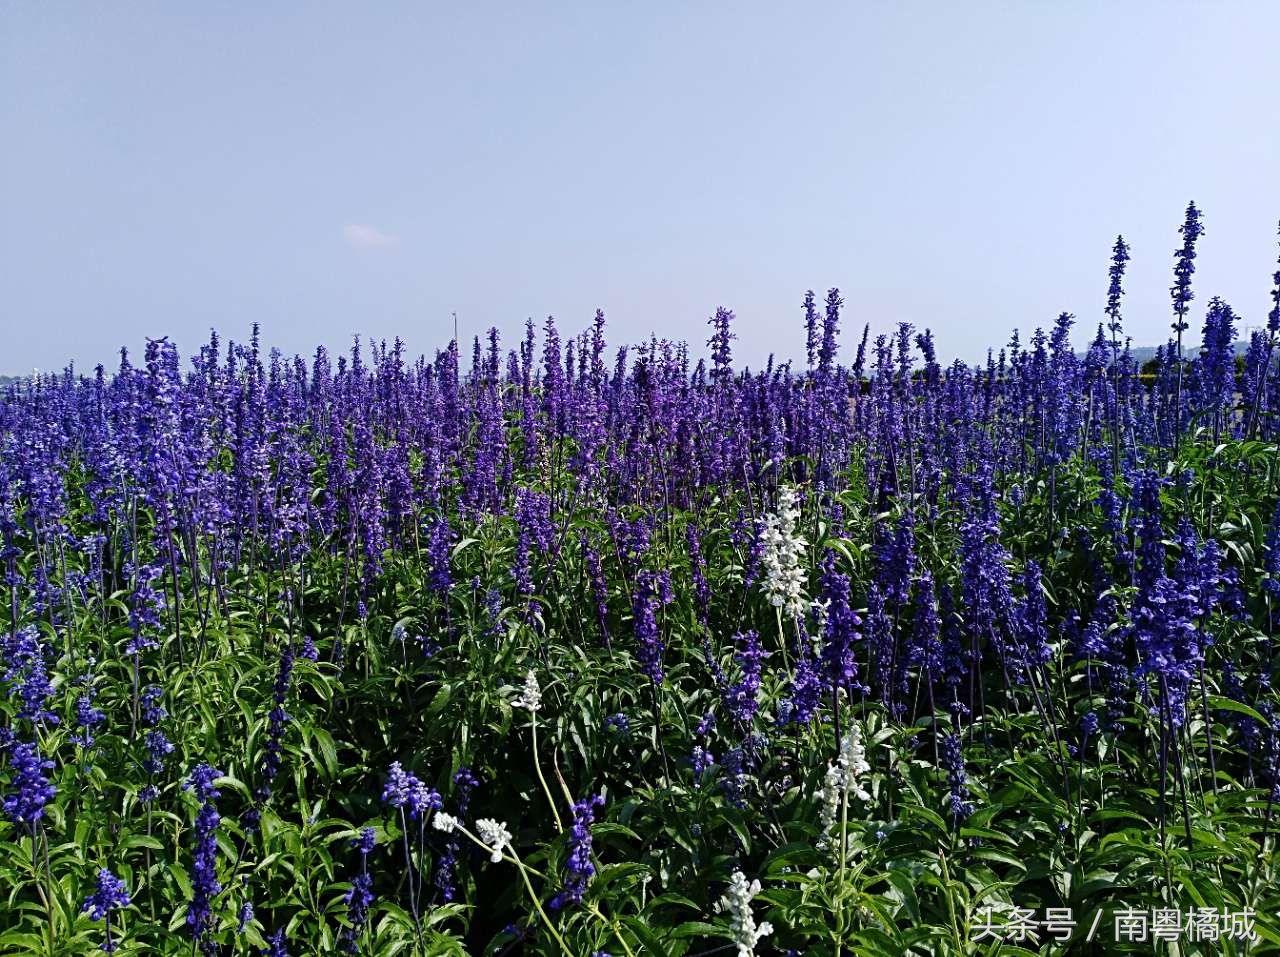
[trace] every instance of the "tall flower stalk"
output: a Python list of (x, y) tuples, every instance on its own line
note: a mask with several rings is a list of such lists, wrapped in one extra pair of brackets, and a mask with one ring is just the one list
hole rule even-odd
[(1184, 222), (1179, 231), (1183, 238), (1183, 244), (1175, 253), (1174, 283), (1170, 290), (1175, 316), (1172, 326), (1176, 339), (1174, 360), (1176, 364), (1176, 388), (1174, 400), (1174, 428), (1175, 442), (1180, 444), (1184, 416), (1183, 409), (1183, 389), (1184, 367), (1183, 335), (1189, 325), (1186, 319), (1190, 303), (1194, 297), (1191, 287), (1191, 280), (1195, 270), (1196, 244), (1204, 231), (1199, 210), (1192, 201), (1187, 208)]
[(556, 802), (549, 787), (542, 769), (538, 748), (538, 716), (542, 703), (542, 696), (536, 673), (533, 669), (529, 669), (526, 674), (525, 682), (515, 702), (516, 707), (529, 711), (531, 742), (531, 752), (536, 773), (554, 819), (557, 832), (564, 831)]

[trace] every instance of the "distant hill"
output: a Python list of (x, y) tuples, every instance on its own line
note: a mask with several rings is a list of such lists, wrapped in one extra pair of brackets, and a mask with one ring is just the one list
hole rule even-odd
[(1139, 366), (1155, 358), (1158, 347), (1152, 346), (1142, 346), (1140, 347), (1130, 347), (1130, 353)]
[[(1158, 346), (1130, 346), (1130, 354), (1139, 366), (1155, 358)], [(1238, 355), (1245, 355), (1249, 344), (1241, 339), (1234, 343), (1234, 352)], [(1193, 358), (1198, 354), (1201, 348), (1199, 345), (1184, 345), (1185, 354), (1188, 359)], [(1079, 352), (1079, 357), (1083, 359), (1087, 353)]]

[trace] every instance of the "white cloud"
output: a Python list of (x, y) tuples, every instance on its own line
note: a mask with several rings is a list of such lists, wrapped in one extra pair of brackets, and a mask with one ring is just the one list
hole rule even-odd
[(396, 238), (381, 231), (375, 227), (369, 225), (353, 224), (343, 226), (342, 235), (349, 246), (360, 248), (383, 247), (391, 246), (396, 244)]

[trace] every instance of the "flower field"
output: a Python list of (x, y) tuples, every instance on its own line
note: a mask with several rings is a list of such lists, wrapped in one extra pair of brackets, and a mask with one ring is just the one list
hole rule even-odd
[[(1128, 246), (1115, 242), (1093, 346), (1077, 355), (1069, 313), (973, 366), (941, 363), (928, 330), (853, 328), (838, 291), (803, 299), (807, 355), (752, 371), (735, 364), (733, 313), (715, 312), (706, 351), (667, 341), (608, 346), (604, 315), (570, 339), (549, 319), (509, 350), (496, 334), (414, 360), (397, 340), (299, 359), (216, 338), (185, 360), (162, 338), (110, 371), (25, 378), (0, 391), (0, 797), (0, 954), (184, 954), (896, 955), (1280, 952), (1275, 811), (1280, 798), (1280, 735), (1273, 635), (1280, 606), (1280, 271), (1269, 312), (1237, 357), (1242, 317), (1192, 291), (1202, 218), (1192, 205), (1172, 246), (1171, 339), (1145, 371), (1131, 357), (1122, 314)], [(1122, 932), (1118, 912), (1144, 915), (1149, 933)]]

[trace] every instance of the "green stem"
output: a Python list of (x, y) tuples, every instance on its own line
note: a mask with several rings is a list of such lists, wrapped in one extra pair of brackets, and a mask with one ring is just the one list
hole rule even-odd
[(615, 937), (621, 945), (628, 957), (634, 957), (634, 955), (621, 931), (616, 919), (607, 917), (601, 912), (596, 904), (592, 902), (588, 902), (587, 907), (590, 912), (610, 927)]
[(573, 954), (544, 910), (528, 876), (525, 866), (516, 854), (512, 847), (510, 853), (516, 864), (535, 909), (560, 947), (569, 957), (573, 957)]
[(533, 759), (536, 773), (548, 802), (555, 821), (557, 832), (563, 832), (563, 826), (555, 802), (540, 765), (537, 746), (537, 723), (536, 714), (532, 714), (530, 723), (532, 738)]

